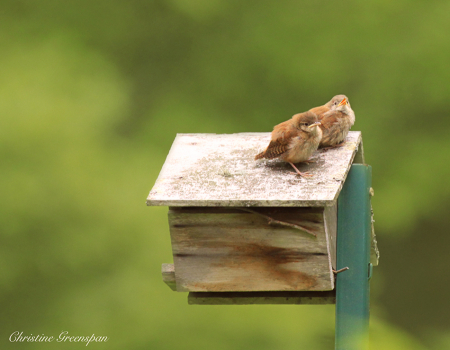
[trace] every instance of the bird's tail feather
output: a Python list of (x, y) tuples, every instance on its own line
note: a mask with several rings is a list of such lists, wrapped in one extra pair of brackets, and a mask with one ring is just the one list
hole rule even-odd
[(262, 152), (256, 155), (254, 159), (256, 160), (260, 159), (265, 158), (265, 151)]

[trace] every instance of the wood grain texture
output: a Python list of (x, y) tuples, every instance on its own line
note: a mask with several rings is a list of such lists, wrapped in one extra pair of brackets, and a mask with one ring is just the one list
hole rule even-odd
[(329, 248), (330, 246), (329, 254), (330, 262), (332, 267), (336, 270), (336, 254), (337, 232), (337, 202), (333, 206), (325, 207), (324, 212), (325, 225), (325, 229), (327, 234), (327, 238), (329, 239)]
[[(307, 171), (312, 174), (313, 178), (303, 178), (292, 174), (290, 164), (277, 160), (254, 160), (255, 155), (264, 149), (270, 141), (270, 133), (248, 133), (217, 135), (213, 134), (178, 134), (173, 144), (158, 178), (147, 199), (147, 205), (182, 206), (270, 207), (278, 206), (291, 207), (321, 207), (333, 205), (336, 200), (361, 141), (361, 132), (355, 131), (348, 134), (344, 146), (324, 151), (316, 151), (311, 158), (316, 163), (299, 165), (299, 171)], [(361, 151), (358, 159), (363, 159)]]
[(323, 208), (257, 208), (260, 212), (277, 220), (288, 222), (303, 226), (316, 233), (317, 237), (287, 226), (270, 225), (267, 219), (259, 215), (233, 208), (179, 208), (171, 207), (169, 211), (169, 220), (176, 277), (177, 291), (219, 292), (232, 291), (313, 291), (332, 290), (334, 286), (334, 278), (329, 257), (330, 246), (325, 234)]
[(317, 305), (336, 304), (336, 297), (334, 289), (333, 291), (307, 292), (191, 292), (188, 296), (188, 305), (265, 305), (270, 304), (293, 305)]
[(357, 151), (354, 157), (353, 162), (353, 163), (360, 164), (365, 164), (364, 152), (363, 141), (361, 136), (361, 139), (357, 149)]

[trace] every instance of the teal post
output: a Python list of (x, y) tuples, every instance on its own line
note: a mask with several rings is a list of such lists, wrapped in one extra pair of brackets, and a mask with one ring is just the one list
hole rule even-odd
[(336, 309), (335, 332), (335, 350), (368, 350), (369, 312), (369, 299), (370, 291), (369, 286), (371, 223), (370, 191), (371, 183), (371, 167), (363, 164), (353, 164), (348, 175), (338, 199), (337, 261), (337, 270), (347, 267), (350, 269), (337, 273), (336, 281)]

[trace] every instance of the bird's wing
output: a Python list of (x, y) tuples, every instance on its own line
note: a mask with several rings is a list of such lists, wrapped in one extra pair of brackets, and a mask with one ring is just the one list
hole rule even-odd
[(289, 143), (292, 138), (298, 136), (299, 130), (295, 128), (292, 124), (292, 120), (288, 120), (275, 126), (272, 134), (272, 138), (268, 146), (265, 151), (257, 155), (255, 159), (265, 158), (268, 159), (273, 159), (278, 157), (284, 153), (288, 150)]
[(330, 110), (330, 111), (324, 114), (319, 117), (319, 121), (321, 122), (323, 130), (324, 129), (328, 129), (334, 125), (338, 123), (339, 119), (341, 116), (341, 112), (332, 110)]
[(315, 107), (309, 110), (311, 112), (315, 113), (319, 118), (325, 113), (329, 111), (330, 111), (330, 107), (329, 109), (326, 105), (321, 106)]
[(287, 151), (288, 147), (287, 149), (288, 144), (284, 142), (280, 142), (280, 140), (275, 140), (277, 141), (271, 141), (268, 146), (264, 152), (258, 155), (256, 159), (263, 158), (269, 159), (273, 159), (278, 157)]

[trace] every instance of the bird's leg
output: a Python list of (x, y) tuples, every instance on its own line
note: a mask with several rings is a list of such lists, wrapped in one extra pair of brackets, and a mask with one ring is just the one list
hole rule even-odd
[(298, 175), (305, 177), (312, 177), (312, 175), (311, 175), (307, 172), (303, 172), (303, 173), (299, 171), (295, 165), (293, 163), (289, 162), (289, 163), (295, 170)]

